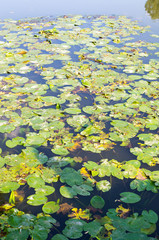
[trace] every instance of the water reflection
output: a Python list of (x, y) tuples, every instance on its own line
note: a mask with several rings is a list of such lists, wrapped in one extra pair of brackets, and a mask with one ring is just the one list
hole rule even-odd
[(150, 15), (152, 19), (159, 19), (159, 0), (147, 0), (146, 4), (145, 5), (145, 9)]

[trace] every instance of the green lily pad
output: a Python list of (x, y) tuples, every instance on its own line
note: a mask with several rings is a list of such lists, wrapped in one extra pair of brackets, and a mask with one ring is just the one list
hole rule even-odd
[(60, 189), (60, 193), (63, 197), (68, 198), (72, 198), (78, 194), (72, 189), (72, 188), (64, 186), (61, 186)]
[(75, 170), (72, 168), (67, 167), (61, 172), (60, 176), (60, 180), (62, 183), (65, 182), (69, 185), (71, 186), (76, 185), (81, 185), (83, 183), (83, 179), (80, 173)]
[(91, 186), (84, 184), (79, 185), (81, 186), (73, 185), (72, 189), (78, 194), (84, 196), (89, 196), (90, 194), (89, 190), (90, 191), (94, 190), (93, 189)]
[(9, 193), (9, 192), (17, 190), (20, 186), (17, 182), (13, 182), (7, 181), (9, 182), (1, 183), (0, 186), (0, 192), (5, 193)]
[(50, 239), (53, 240), (70, 240), (68, 238), (61, 234), (57, 234), (55, 235)]
[(51, 186), (44, 185), (44, 186), (39, 187), (41, 188), (36, 188), (35, 190), (37, 194), (41, 194), (46, 196), (52, 194), (55, 190), (55, 188)]
[(27, 198), (28, 200), (27, 202), (29, 205), (38, 206), (46, 203), (47, 199), (48, 198), (44, 195), (38, 194), (33, 194), (35, 195), (31, 195)]
[(52, 121), (48, 124), (50, 125), (48, 126), (50, 130), (55, 130), (64, 128), (65, 124), (63, 122), (57, 121)]
[(102, 191), (105, 192), (109, 191), (111, 189), (111, 185), (109, 181), (105, 180), (100, 180), (102, 181), (97, 182), (96, 187), (97, 185), (97, 189)]
[(15, 227), (20, 227), (22, 224), (22, 218), (19, 216), (13, 216), (11, 215), (8, 220), (8, 221), (10, 225), (10, 226)]
[(59, 147), (55, 149), (50, 150), (53, 152), (53, 153), (58, 155), (65, 156), (69, 154), (69, 152), (66, 148), (60, 147)]
[(18, 145), (23, 145), (25, 143), (25, 139), (21, 137), (17, 137), (11, 140), (7, 140), (6, 142), (6, 146), (10, 148), (13, 148), (17, 146)]
[(104, 199), (101, 197), (96, 195), (92, 197), (90, 201), (91, 205), (95, 208), (103, 209), (102, 208), (104, 207), (105, 203)]
[(27, 137), (25, 145), (28, 146), (37, 146), (35, 145), (39, 146), (45, 142), (45, 138), (41, 136), (37, 135), (31, 135)]
[(33, 239), (44, 240), (45, 239), (46, 240), (48, 236), (48, 229), (46, 229), (46, 228), (42, 226), (37, 224), (37, 225), (34, 226), (34, 230), (33, 228), (31, 235), (32, 234)]
[(65, 222), (66, 226), (64, 230), (63, 229), (63, 234), (69, 238), (72, 239), (77, 239), (81, 237), (83, 235), (82, 232), (84, 229), (85, 222), (83, 220), (75, 219), (71, 219), (73, 220), (68, 220)]
[(65, 111), (66, 113), (73, 114), (77, 114), (81, 113), (81, 110), (78, 108), (66, 108)]
[(84, 231), (88, 232), (91, 236), (92, 237), (96, 237), (99, 232), (101, 231), (102, 227), (100, 223), (97, 221), (95, 220), (89, 223), (85, 224), (84, 229)]
[(6, 240), (16, 240), (14, 239), (18, 240), (22, 240), (20, 239), (27, 240), (29, 236), (29, 230), (27, 229), (15, 229), (15, 230), (11, 232), (8, 234), (7, 233)]
[(6, 125), (4, 122), (3, 126), (1, 122), (0, 123), (0, 132), (3, 133), (10, 133), (15, 130), (15, 126), (12, 124), (8, 124), (6, 121)]
[(44, 180), (40, 177), (34, 176), (35, 175), (31, 175), (27, 178), (27, 182), (30, 187), (38, 189), (36, 188), (40, 188), (44, 186), (45, 184)]
[(42, 209), (44, 213), (51, 214), (52, 214), (58, 211), (60, 207), (59, 204), (55, 203), (57, 202), (51, 201), (49, 202), (47, 202), (47, 203), (43, 205)]
[(145, 209), (143, 212), (142, 210), (142, 215), (147, 222), (147, 220), (151, 223), (153, 223), (151, 224), (157, 223), (158, 219), (158, 215), (152, 210), (146, 211)]
[(84, 116), (86, 115), (75, 115), (71, 118), (67, 118), (67, 123), (72, 126), (77, 128), (78, 129), (83, 126), (84, 126), (89, 123), (89, 119)]
[(0, 168), (4, 166), (5, 162), (5, 159), (1, 157), (0, 158)]
[(49, 158), (49, 160), (47, 161), (47, 165), (50, 167), (64, 167), (73, 162), (73, 158), (67, 157), (56, 156)]
[(97, 126), (89, 125), (91, 126), (89, 126), (84, 130), (80, 133), (81, 135), (88, 136), (90, 135), (99, 133), (101, 131), (99, 127)]
[(133, 180), (130, 184), (130, 188), (134, 190), (135, 189), (137, 189), (139, 191), (146, 191), (144, 190), (155, 192), (153, 193), (158, 193), (158, 191), (157, 187), (154, 182), (153, 183), (150, 179), (140, 180), (137, 179)]
[(135, 203), (140, 201), (141, 199), (142, 198), (138, 195), (134, 193), (130, 192), (124, 192), (119, 195), (121, 196), (120, 200), (126, 203)]
[(145, 235), (150, 235), (154, 233), (156, 230), (156, 224), (150, 224), (152, 225), (148, 228), (143, 228), (142, 227), (141, 232), (147, 234)]

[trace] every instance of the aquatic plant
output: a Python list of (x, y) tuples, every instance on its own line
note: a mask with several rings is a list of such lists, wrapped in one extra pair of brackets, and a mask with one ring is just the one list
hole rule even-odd
[[(1, 140), (0, 161), (0, 176), (1, 210), (0, 219), (1, 239), (5, 240), (20, 239), (40, 239), (63, 240), (80, 238), (85, 239), (111, 240), (154, 239), (157, 233), (158, 214), (155, 205), (153, 210), (151, 204), (158, 195), (159, 183), (159, 172), (157, 168), (159, 161), (159, 138), (158, 134), (159, 122), (158, 106), (159, 84), (159, 68), (158, 53), (159, 43), (154, 41), (159, 36), (148, 32), (148, 27), (139, 26), (137, 22), (122, 16), (116, 17), (100, 16), (96, 17), (66, 16), (55, 19), (26, 19), (18, 21), (9, 20), (1, 21), (0, 42), (0, 107), (0, 136)], [(151, 41), (146, 41), (147, 35)]]

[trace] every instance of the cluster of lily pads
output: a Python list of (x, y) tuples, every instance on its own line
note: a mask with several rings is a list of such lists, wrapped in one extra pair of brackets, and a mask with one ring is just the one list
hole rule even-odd
[[(0, 159), (0, 192), (2, 197), (0, 209), (1, 239), (6, 240), (19, 239), (45, 239), (58, 240), (79, 239), (138, 240), (155, 239), (158, 216), (154, 210), (142, 208), (138, 211), (136, 203), (144, 201), (143, 192), (147, 192), (156, 197), (159, 189), (159, 172), (156, 167), (159, 163), (159, 97), (159, 43), (155, 41), (159, 35), (153, 34), (149, 35), (150, 43), (144, 40), (148, 33), (148, 27), (139, 26), (137, 22), (123, 16), (119, 17), (98, 16), (94, 17), (66, 16), (55, 19), (34, 19), (17, 21), (11, 20), (1, 21), (0, 42), (0, 138), (1, 142)], [(123, 189), (123, 182), (127, 179), (128, 185), (125, 190), (121, 190), (117, 201), (112, 201), (111, 208), (107, 208), (108, 192), (113, 191), (114, 182)], [(114, 159), (118, 152), (125, 152), (125, 158)], [(131, 155), (131, 159), (127, 159), (127, 153)]]

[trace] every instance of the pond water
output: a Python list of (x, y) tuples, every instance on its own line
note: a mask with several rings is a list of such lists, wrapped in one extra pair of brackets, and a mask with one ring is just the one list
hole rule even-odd
[[(44, 0), (46, 1), (38, 0), (33, 0), (35, 1), (27, 0), (22, 1), (18, 0), (7, 0), (1, 2), (1, 6), (0, 13), (1, 19), (8, 18), (16, 19), (20, 19), (28, 17), (49, 16), (57, 16), (71, 14), (94, 15), (124, 15), (138, 19), (142, 19), (146, 22), (152, 23), (151, 19), (159, 19), (159, 5), (158, 0), (152, 0), (154, 1), (146, 0), (139, 0), (141, 1), (136, 0), (132, 1), (120, 0), (121, 1), (114, 0), (110, 1), (106, 0), (91, 1), (91, 0), (84, 1), (84, 0), (79, 1), (67, 0), (68, 1), (62, 0), (57, 1), (53, 0)], [(158, 22), (156, 20), (156, 27)]]
[(159, 0), (109, 1), (104, 0), (92, 1), (39, 1), (35, 0), (11, 1), (2, 1), (0, 11), (1, 21), (0, 42), (0, 137), (0, 225), (1, 232), (0, 236), (2, 240), (24, 239), (45, 240), (91, 239), (104, 240), (151, 240), (158, 239), (159, 226), (158, 222), (159, 180), (159, 97)]
[(5, 19), (9, 18), (17, 20), (30, 17), (38, 17), (55, 16), (59, 16), (71, 14), (92, 15), (124, 15), (135, 19), (141, 21), (145, 25), (150, 25), (153, 32), (155, 33), (159, 33), (159, 0), (139, 0), (141, 1), (136, 0), (132, 1), (120, 0), (121, 1), (115, 0), (110, 1), (106, 0), (98, 0), (100, 1), (92, 0), (86, 0), (88, 1), (83, 0), (79, 1), (67, 0), (68, 1), (62, 0), (57, 1), (53, 0), (46, 0), (45, 2), (42, 0), (23, 0), (25, 1), (17, 0), (5, 0), (7, 1), (2, 1), (0, 11), (0, 19)]

